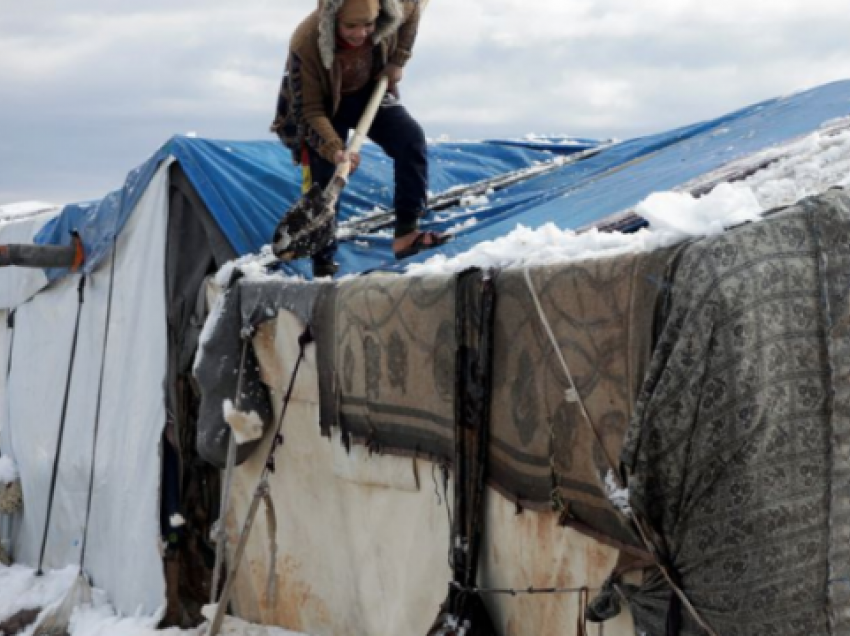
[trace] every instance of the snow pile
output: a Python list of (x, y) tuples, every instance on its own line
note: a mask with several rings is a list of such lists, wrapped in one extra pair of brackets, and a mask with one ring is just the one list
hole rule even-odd
[(634, 252), (646, 251), (671, 244), (677, 239), (669, 232), (651, 232), (643, 230), (631, 235), (599, 232), (595, 229), (579, 234), (569, 230), (561, 230), (552, 223), (548, 223), (534, 231), (520, 224), (513, 232), (501, 238), (480, 243), (468, 251), (452, 258), (439, 254), (424, 262), (411, 264), (406, 269), (406, 273), (412, 275), (447, 275), (472, 267), (506, 269), (604, 257), (611, 257)]
[(537, 134), (532, 132), (527, 134), (522, 137), (523, 141), (533, 142), (540, 144), (550, 144), (562, 146), (569, 146), (584, 147), (588, 145), (587, 141), (576, 138), (570, 135)]
[[(69, 566), (61, 570), (49, 571), (38, 577), (32, 569), (16, 565), (9, 567), (0, 566), (0, 624), (23, 610), (43, 610), (41, 616), (50, 611), (64, 600), (75, 580), (78, 572), (77, 566)], [(176, 628), (157, 630), (156, 626), (161, 619), (161, 615), (147, 616), (118, 616), (108, 602), (106, 593), (94, 587), (92, 604), (78, 607), (74, 611), (70, 619), (69, 636), (202, 636), (206, 627), (184, 630)], [(227, 616), (220, 634), (224, 636), (307, 636), (279, 628), (258, 626)], [(20, 633), (27, 636), (32, 635), (32, 626)]]
[(478, 222), (477, 218), (471, 217), (447, 229), (447, 232), (452, 234), (474, 227)]
[(0, 485), (10, 484), (18, 480), (18, 471), (15, 462), (8, 456), (0, 457)]
[(49, 571), (40, 577), (36, 577), (34, 570), (16, 565), (10, 567), (0, 566), (0, 623), (22, 610), (37, 609), (53, 606), (62, 600), (71, 587), (78, 573), (78, 568), (74, 566), (69, 566), (61, 570)]
[(754, 174), (744, 182), (751, 188), (764, 209), (770, 209), (780, 206), (789, 205), (805, 197), (815, 195), (833, 186), (850, 187), (850, 131), (845, 130), (835, 134), (821, 131), (813, 134), (792, 145), (788, 156), (765, 169)]
[(654, 193), (637, 206), (636, 213), (648, 221), (652, 232), (666, 231), (681, 237), (698, 236), (719, 234), (729, 227), (749, 221), (757, 221), (764, 211), (753, 192), (748, 188), (738, 188), (728, 183), (721, 183), (707, 196), (696, 198), (686, 193), (672, 192)]
[(803, 198), (820, 193), (833, 186), (850, 187), (850, 130), (834, 131), (837, 126), (846, 127), (847, 122), (841, 121), (797, 141), (747, 158), (745, 163), (766, 166), (744, 180), (720, 184), (698, 199), (687, 192), (665, 192), (652, 194), (636, 207), (635, 212), (650, 221), (650, 227), (630, 234), (600, 232), (592, 230), (578, 234), (570, 230), (561, 230), (551, 223), (533, 230), (519, 224), (513, 232), (496, 240), (483, 242), (452, 258), (437, 254), (425, 262), (408, 265), (406, 273), (412, 275), (447, 275), (472, 267), (506, 269), (616, 256), (648, 251), (668, 246), (689, 238), (712, 235), (743, 222), (759, 220), (765, 211), (781, 206), (791, 205)]
[(71, 617), (68, 636), (203, 636), (203, 628), (184, 630), (173, 628), (162, 630), (155, 629), (160, 617), (125, 617), (116, 615), (108, 604), (100, 604), (96, 603), (91, 606), (84, 606), (75, 610)]
[[(225, 615), (220, 632), (223, 636), (305, 636), (298, 633), (275, 627), (255, 625), (234, 617)], [(211, 623), (214, 617), (217, 605), (208, 605), (203, 607), (202, 613), (207, 620)]]
[(244, 276), (253, 280), (261, 280), (280, 279), (283, 275), (279, 272), (269, 273), (267, 269), (269, 265), (276, 263), (278, 259), (273, 255), (271, 245), (263, 245), (260, 252), (256, 254), (249, 254), (227, 262), (218, 270), (215, 276), (215, 282), (222, 289), (226, 289), (229, 285), (235, 270), (240, 270)]
[(255, 411), (246, 412), (236, 409), (233, 403), (230, 399), (226, 399), (223, 403), (223, 412), (224, 418), (230, 427), (236, 443), (240, 445), (261, 438), (263, 431), (263, 424), (261, 419)]

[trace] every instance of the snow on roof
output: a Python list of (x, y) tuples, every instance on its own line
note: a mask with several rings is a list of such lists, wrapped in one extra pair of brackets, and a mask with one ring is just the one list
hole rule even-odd
[(29, 217), (48, 212), (55, 212), (59, 210), (60, 206), (50, 203), (39, 201), (25, 201), (4, 205), (0, 205), (0, 223), (16, 220)]
[(519, 224), (514, 231), (501, 238), (477, 244), (467, 251), (452, 258), (439, 254), (423, 262), (409, 265), (405, 272), (417, 276), (453, 273), (471, 267), (503, 269), (543, 265), (647, 251), (670, 245), (688, 238), (712, 235), (747, 221), (758, 221), (767, 210), (788, 205), (836, 186), (850, 188), (850, 118), (831, 122), (821, 130), (788, 144), (753, 155), (748, 161), (764, 167), (743, 180), (719, 183), (705, 195), (695, 196), (686, 191), (668, 191), (653, 193), (636, 206), (635, 212), (649, 222), (649, 227), (633, 233), (561, 230), (551, 223), (533, 231)]

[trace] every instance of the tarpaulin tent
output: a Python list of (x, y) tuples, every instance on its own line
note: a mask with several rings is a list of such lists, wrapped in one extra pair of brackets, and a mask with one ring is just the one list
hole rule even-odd
[[(279, 216), (299, 194), (298, 172), (287, 151), (275, 142), (234, 142), (175, 137), (129, 176), (123, 188), (97, 201), (74, 205), (0, 226), (0, 243), (69, 244), (71, 229), (80, 233), (88, 258), (83, 272), (5, 270), (0, 273), (7, 322), (2, 330), (7, 374), (1, 447), (19, 463), (26, 504), (14, 547), (17, 558), (34, 565), (38, 560), (60, 427), (65, 425), (45, 562), (51, 568), (76, 562), (80, 546), (95, 421), (99, 421), (90, 546), (86, 567), (123, 612), (154, 611), (163, 603), (166, 589), (159, 539), (165, 529), (176, 530), (162, 512), (182, 511), (188, 522), (179, 539), (204, 546), (207, 528), (185, 508), (189, 496), (195, 506), (207, 495), (184, 464), (190, 456), (198, 406), (189, 374), (200, 331), (203, 279), (234, 256), (258, 252), (269, 240)], [(431, 190), (436, 192), (521, 170), (546, 169), (451, 211), (438, 213), (431, 226), (442, 230), (464, 223), (455, 241), (440, 250), (448, 255), (505, 234), (519, 222), (534, 228), (546, 222), (573, 229), (614, 221), (653, 191), (681, 187), (732, 162), (814, 130), (833, 119), (849, 115), (850, 82), (842, 82), (753, 106), (720, 118), (669, 132), (611, 145), (585, 141), (552, 149), (541, 143), (432, 143)], [(378, 150), (367, 146), (360, 172), (345, 192), (343, 221), (385, 212), (391, 201), (391, 172)], [(339, 249), (344, 274), (393, 268), (389, 234), (355, 235)], [(506, 456), (492, 465), (504, 475), (525, 479), (523, 492), (503, 492), (521, 504), (541, 506), (539, 457)], [(168, 448), (185, 461), (178, 469), (177, 504), (162, 477), (169, 472)], [(598, 492), (588, 494), (581, 522), (599, 524)], [(540, 431), (515, 430), (515, 438), (540, 441)], [(574, 162), (569, 157), (596, 147), (600, 152)], [(309, 271), (301, 262), (284, 268), (289, 274)], [(342, 296), (368, 281), (339, 286)], [(531, 384), (525, 407), (536, 407)], [(236, 364), (232, 358), (221, 367), (232, 373)], [(507, 452), (517, 439), (501, 438)], [(354, 441), (369, 438), (350, 428)], [(366, 351), (352, 351), (352, 360), (357, 361)], [(78, 291), (83, 276), (87, 280), (82, 297)]]
[[(850, 194), (835, 189), (719, 235), (648, 253), (540, 267), (481, 275), (404, 277), (377, 274), (341, 282), (308, 295), (294, 283), (244, 279), (228, 289), (218, 327), (207, 341), (198, 376), (207, 399), (238, 398), (232, 378), (210, 373), (222, 359), (232, 360), (250, 333), (276, 420), (283, 417), (285, 442), (269, 480), (275, 523), (259, 517), (237, 580), (236, 609), (243, 617), (315, 633), (360, 634), (426, 633), (451, 577), (447, 549), (468, 544), (456, 541), (451, 520), (463, 511), (442, 486), (441, 467), (457, 468), (458, 419), (486, 402), (490, 445), (479, 585), (500, 634), (559, 634), (581, 617), (581, 587), (592, 588), (595, 599), (588, 611), (595, 620), (618, 618), (604, 633), (632, 634), (619, 606), (630, 608), (638, 633), (692, 635), (713, 634), (845, 634), (850, 610), (845, 577), (850, 570), (848, 499), (840, 487), (848, 475), (846, 371)], [(271, 432), (235, 474), (228, 531), (235, 542), (275, 437)], [(479, 292), (489, 285), (494, 297), (492, 368), (465, 366), (464, 334), (478, 323)], [(628, 479), (628, 518), (610, 500), (619, 474)], [(306, 323), (316, 337), (297, 376), (298, 339)], [(283, 415), (287, 385), (295, 376), (296, 390)], [(564, 357), (576, 383), (571, 390), (557, 352)], [(552, 590), (551, 595), (523, 596), (529, 587)], [(694, 610), (679, 604), (673, 590), (681, 591)]]
[[(128, 177), (124, 187), (99, 200), (46, 210), (41, 213), (8, 216), (0, 227), (2, 243), (68, 244), (73, 230), (81, 236), (87, 257), (81, 272), (11, 268), (0, 270), (5, 360), (3, 451), (18, 461), (27, 504), (14, 543), (15, 558), (32, 565), (39, 563), (46, 531), (45, 568), (75, 563), (81, 549), (91, 461), (96, 456), (90, 537), (85, 567), (122, 612), (153, 612), (164, 603), (165, 587), (160, 541), (172, 531), (200, 544), (207, 542), (207, 528), (192, 528), (193, 517), (183, 508), (216, 494), (202, 491), (202, 475), (190, 475), (168, 458), (173, 449), (184, 460), (194, 454), (193, 400), (188, 375), (203, 320), (203, 280), (228, 260), (260, 247), (286, 203), (298, 194), (297, 178), (285, 152), (275, 142), (229, 143), (176, 137)], [(487, 146), (480, 154), (445, 146), (436, 152), (435, 181), (477, 180), (528, 165), (543, 153)], [(374, 184), (352, 188), (348, 196), (365, 202)], [(170, 519), (178, 511), (186, 515), (187, 527)], [(51, 484), (55, 480), (55, 498), (47, 523)], [(96, 421), (101, 422), (95, 455), (93, 434)], [(163, 430), (170, 441), (162, 445)]]

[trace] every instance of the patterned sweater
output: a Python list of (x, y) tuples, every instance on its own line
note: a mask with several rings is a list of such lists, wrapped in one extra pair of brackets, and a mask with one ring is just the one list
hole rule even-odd
[[(323, 0), (318, 9), (308, 16), (296, 29), (291, 39), (288, 59), (278, 98), (276, 117), (270, 128), (292, 152), (294, 163), (300, 163), (302, 144), (307, 143), (326, 159), (332, 162), (337, 151), (344, 149), (345, 143), (334, 130), (331, 119), (339, 107), (343, 84), (340, 60), (337, 54), (336, 15), (344, 0)], [(376, 22), (376, 29), (372, 37), (375, 68), (379, 70), (389, 63), (403, 66), (410, 59), (418, 27), (421, 11), (419, 0), (381, 0), (381, 12)]]

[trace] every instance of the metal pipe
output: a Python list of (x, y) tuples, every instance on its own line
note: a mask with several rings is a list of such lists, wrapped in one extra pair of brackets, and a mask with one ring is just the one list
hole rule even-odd
[(66, 268), (72, 271), (78, 270), (85, 260), (83, 245), (78, 235), (74, 233), (71, 245), (67, 246), (24, 244), (16, 244), (0, 245), (0, 267), (14, 266), (36, 268)]

